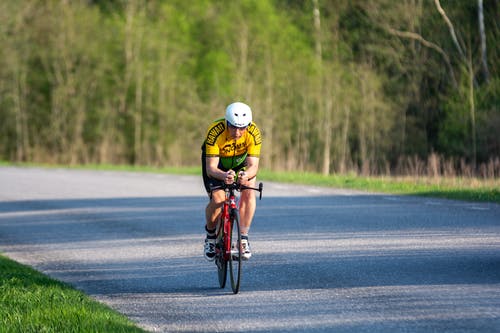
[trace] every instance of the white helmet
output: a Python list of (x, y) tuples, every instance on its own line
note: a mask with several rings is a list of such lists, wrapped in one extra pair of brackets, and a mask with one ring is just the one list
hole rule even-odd
[(226, 109), (225, 120), (231, 125), (237, 127), (246, 127), (251, 124), (252, 120), (252, 113), (251, 108), (247, 105), (240, 102), (236, 102), (229, 105)]

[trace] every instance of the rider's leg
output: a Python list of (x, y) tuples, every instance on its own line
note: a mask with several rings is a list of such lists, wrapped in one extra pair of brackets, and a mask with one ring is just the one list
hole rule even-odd
[[(240, 230), (242, 237), (241, 244), (243, 253), (242, 254), (243, 259), (246, 260), (250, 259), (252, 255), (248, 239), (248, 235), (255, 211), (256, 207), (256, 198), (255, 194), (253, 190), (244, 190), (241, 192), (239, 209), (240, 215)], [(251, 187), (255, 187), (255, 180), (249, 184)]]
[[(256, 198), (255, 194), (253, 190), (244, 190), (241, 192), (239, 209), (240, 217), (240, 229), (242, 235), (247, 236), (253, 219), (256, 207)], [(255, 187), (255, 179), (253, 179), (248, 186)]]
[(206, 208), (206, 235), (204, 247), (204, 255), (207, 260), (211, 261), (215, 259), (216, 252), (215, 248), (216, 236), (216, 222), (221, 210), (221, 207), (225, 198), (225, 195), (223, 191), (214, 191), (209, 202)]
[(224, 202), (225, 198), (225, 192), (222, 190), (217, 190), (212, 192), (211, 198), (208, 204), (207, 204), (205, 213), (206, 217), (206, 228), (209, 230), (214, 230), (216, 227), (217, 219), (221, 212), (222, 206)]

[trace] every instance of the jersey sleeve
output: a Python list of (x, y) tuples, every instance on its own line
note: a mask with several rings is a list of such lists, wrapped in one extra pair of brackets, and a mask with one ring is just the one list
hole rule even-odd
[(260, 154), (262, 142), (261, 134), (259, 129), (255, 123), (252, 123), (248, 128), (249, 139), (247, 151), (248, 156), (255, 157), (260, 157)]
[(219, 146), (217, 142), (220, 136), (225, 130), (225, 126), (224, 122), (220, 121), (212, 124), (209, 128), (207, 132), (204, 144), (205, 146), (206, 156), (211, 157), (218, 157), (220, 154), (220, 150)]

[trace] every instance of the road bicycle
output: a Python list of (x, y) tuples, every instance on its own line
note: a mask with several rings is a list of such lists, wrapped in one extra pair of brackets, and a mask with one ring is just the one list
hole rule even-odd
[(234, 294), (239, 293), (242, 267), (242, 255), (239, 211), (236, 191), (249, 190), (254, 190), (259, 192), (259, 201), (262, 197), (263, 184), (261, 182), (258, 188), (250, 187), (236, 183), (215, 186), (211, 190), (223, 189), (225, 192), (225, 199), (220, 217), (218, 220), (216, 230), (216, 243), (215, 248), (216, 252), (215, 259), (215, 264), (217, 265), (218, 277), (220, 288), (225, 288), (227, 277), (227, 269), (229, 265), (231, 287)]

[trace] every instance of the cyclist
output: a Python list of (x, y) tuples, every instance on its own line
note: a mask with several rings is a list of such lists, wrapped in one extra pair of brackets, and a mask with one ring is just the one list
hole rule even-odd
[[(259, 129), (252, 119), (252, 112), (249, 106), (240, 102), (236, 102), (227, 106), (224, 118), (216, 120), (209, 126), (202, 148), (202, 160), (203, 180), (209, 199), (205, 212), (206, 218), (206, 236), (204, 248), (204, 255), (207, 260), (213, 260), (215, 256), (216, 225), (225, 197), (225, 191), (219, 190), (211, 191), (211, 187), (219, 186), (224, 183), (230, 184), (237, 180), (237, 182), (247, 186), (255, 187), (256, 177), (258, 171), (261, 145), (261, 135)], [(252, 255), (248, 239), (248, 235), (256, 207), (256, 197), (252, 190), (242, 190), (239, 205), (242, 254), (242, 259), (248, 260)]]

